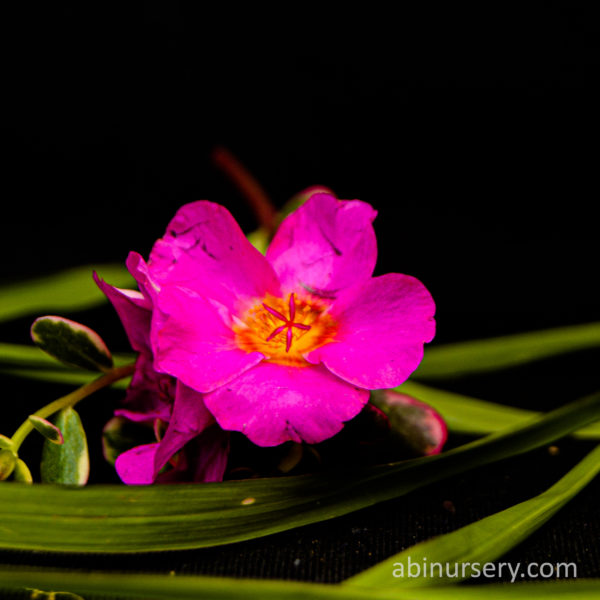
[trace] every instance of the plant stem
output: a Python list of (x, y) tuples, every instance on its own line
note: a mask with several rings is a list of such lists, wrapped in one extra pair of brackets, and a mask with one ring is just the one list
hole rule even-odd
[[(55, 413), (65, 408), (73, 406), (83, 399), (95, 392), (133, 373), (135, 369), (135, 363), (116, 367), (112, 369), (98, 378), (86, 384), (74, 391), (54, 401), (35, 412), (34, 415), (45, 419)], [(24, 440), (33, 429), (29, 420), (25, 420), (20, 426), (12, 437), (14, 451), (17, 452)]]
[(212, 154), (212, 158), (215, 164), (229, 177), (246, 199), (253, 210), (260, 225), (266, 229), (270, 235), (275, 232), (276, 225), (276, 211), (272, 203), (263, 187), (247, 169), (239, 161), (231, 152), (222, 147), (217, 147)]

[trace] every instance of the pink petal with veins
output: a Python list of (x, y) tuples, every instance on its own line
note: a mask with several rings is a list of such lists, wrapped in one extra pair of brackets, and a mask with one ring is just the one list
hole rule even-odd
[(148, 266), (150, 278), (160, 286), (182, 286), (219, 303), (232, 312), (237, 312), (241, 304), (255, 298), (261, 298), (268, 292), (276, 295), (279, 291), (279, 282), (272, 268), (263, 255), (251, 245), (227, 209), (217, 204), (205, 201), (197, 201), (183, 206), (169, 224), (165, 236), (157, 241), (152, 250)]
[(369, 398), (368, 391), (346, 383), (321, 366), (291, 367), (264, 362), (244, 373), (229, 383), (204, 397), (206, 405), (223, 429), (243, 432), (253, 443), (262, 446), (273, 446), (289, 440), (297, 442), (317, 443), (330, 437), (342, 429), (344, 423), (358, 414)]
[(334, 297), (339, 290), (370, 278), (376, 263), (377, 253), (376, 241), (372, 223), (377, 213), (369, 204), (357, 200), (347, 201), (339, 200), (328, 194), (318, 193), (313, 195), (299, 208), (285, 219), (277, 231), (265, 255), (279, 276), (283, 290), (288, 291), (306, 289), (324, 297)]
[(430, 294), (421, 282), (410, 276), (393, 273), (374, 278), (362, 285), (355, 286), (341, 293), (331, 309), (331, 316), (341, 324), (334, 341), (307, 354), (305, 359), (314, 364), (322, 362), (331, 372), (352, 384), (370, 389), (393, 388), (404, 382), (420, 363), (423, 355), (423, 344), (433, 338), (435, 331), (434, 311), (435, 306)]

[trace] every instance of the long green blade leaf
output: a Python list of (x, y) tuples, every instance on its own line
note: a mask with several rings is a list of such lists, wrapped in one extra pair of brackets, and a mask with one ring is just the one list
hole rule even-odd
[[(541, 414), (536, 412), (482, 400), (442, 390), (409, 380), (396, 390), (415, 397), (435, 408), (444, 418), (450, 430), (460, 433), (479, 435), (491, 433), (515, 426)], [(82, 385), (94, 379), (96, 375), (68, 367), (51, 358), (35, 346), (0, 343), (0, 374), (8, 375), (43, 381), (76, 385)], [(600, 439), (600, 421), (573, 434), (583, 439)], [(119, 353), (113, 355), (116, 367), (135, 361), (135, 354)], [(129, 384), (129, 379), (116, 382), (113, 387), (124, 389)]]
[(477, 373), (490, 372), (574, 351), (600, 346), (600, 322), (582, 325), (564, 327), (486, 339), (430, 347), (426, 349), (423, 361), (413, 375), (416, 379), (423, 380), (464, 376)]
[[(96, 373), (82, 371), (59, 362), (42, 351), (37, 346), (5, 343), (0, 343), (0, 374), (42, 381), (70, 384), (78, 386), (89, 382), (98, 377)], [(135, 360), (135, 354), (122, 353), (113, 355), (115, 367), (131, 363)], [(117, 387), (127, 387), (128, 380), (113, 383)]]
[[(70, 368), (59, 362), (54, 358), (48, 355), (37, 347), (32, 345), (4, 343), (0, 343), (0, 367), (13, 366), (31, 368), (54, 368), (58, 370), (69, 370)], [(132, 362), (135, 358), (135, 354), (131, 353), (118, 353), (113, 355), (114, 361), (116, 366)], [(96, 377), (98, 374), (91, 373), (90, 377)]]
[[(449, 429), (454, 432), (477, 435), (493, 433), (516, 426), (542, 414), (537, 412), (486, 401), (424, 385), (413, 381), (407, 381), (396, 390), (414, 397), (429, 405), (441, 414)], [(600, 422), (596, 422), (572, 434), (580, 439), (600, 439)]]
[(342, 515), (408, 493), (425, 485), (485, 464), (534, 449), (582, 427), (600, 416), (600, 392), (548, 413), (542, 418), (505, 433), (494, 434), (439, 455), (356, 471), (325, 473), (316, 475), (274, 478), (196, 485), (132, 487), (112, 486), (92, 486), (75, 491), (42, 485), (27, 486), (11, 483), (0, 485), (0, 547), (32, 550), (112, 553), (207, 547), (255, 538)]
[(584, 580), (520, 583), (512, 585), (496, 584), (481, 586), (456, 586), (403, 590), (393, 590), (382, 588), (362, 588), (340, 585), (307, 583), (294, 581), (240, 579), (202, 576), (177, 575), (133, 574), (98, 572), (85, 573), (80, 571), (26, 569), (18, 567), (0, 567), (0, 590), (10, 591), (24, 587), (67, 591), (84, 595), (100, 595), (104, 598), (163, 600), (209, 599), (214, 600), (333, 600), (421, 600), (478, 600), (485, 598), (491, 600), (516, 600), (545, 599), (578, 600), (597, 599), (600, 594), (600, 580)]
[[(473, 576), (479, 576), (484, 565), (495, 560), (516, 546), (544, 524), (600, 472), (600, 446), (598, 446), (554, 485), (546, 491), (531, 499), (477, 521), (448, 534), (437, 537), (415, 545), (346, 581), (349, 585), (399, 588), (403, 586), (433, 586), (455, 583)], [(513, 581), (523, 574), (516, 570), (510, 573)], [(569, 576), (576, 577), (576, 565), (574, 565)], [(519, 566), (509, 565), (515, 569)]]
[(0, 322), (31, 314), (37, 314), (50, 311), (69, 311), (87, 309), (105, 302), (106, 298), (93, 281), (92, 274), (95, 269), (100, 276), (118, 287), (135, 288), (135, 283), (124, 266), (116, 264), (83, 265), (48, 276), (23, 282), (0, 286)]

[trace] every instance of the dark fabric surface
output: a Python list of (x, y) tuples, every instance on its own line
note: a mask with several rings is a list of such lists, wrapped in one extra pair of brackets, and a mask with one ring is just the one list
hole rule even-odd
[[(219, 143), (233, 150), (264, 184), (278, 206), (297, 191), (317, 183), (331, 186), (341, 197), (370, 201), (378, 210), (379, 273), (404, 271), (422, 279), (436, 299), (439, 343), (598, 320), (597, 222), (593, 207), (597, 192), (598, 21), (585, 3), (534, 3), (525, 8), (489, 10), (430, 5), (394, 13), (304, 7), (288, 14), (256, 7), (228, 11), (206, 3), (148, 3), (108, 8), (62, 4), (7, 11), (3, 20), (4, 112), (0, 166), (3, 195), (0, 282), (13, 281), (86, 262), (123, 261), (130, 249), (146, 254), (180, 204), (204, 197), (225, 204), (248, 232), (255, 226), (250, 210), (233, 186), (210, 164), (210, 151)], [(563, 439), (556, 455), (544, 449), (451, 479), (411, 495), (338, 519), (258, 540), (215, 549), (142, 556), (72, 556), (0, 552), (1, 563), (99, 569), (227, 575), (337, 582), (423, 539), (451, 530), (530, 497), (551, 485), (594, 445)], [(597, 389), (597, 352), (581, 353), (501, 374), (439, 383), (441, 387), (516, 406), (545, 410)], [(579, 577), (600, 577), (598, 482), (593, 482), (556, 517), (503, 560), (514, 562), (576, 562)], [(4, 380), (2, 432), (9, 435), (24, 415), (61, 394), (62, 387)], [(93, 449), (92, 482), (117, 480), (99, 452), (99, 432), (120, 397), (113, 392), (103, 392), (80, 407)], [(115, 352), (128, 349), (116, 316), (106, 307), (76, 317), (101, 333)], [(28, 343), (29, 318), (0, 326), (0, 340)]]

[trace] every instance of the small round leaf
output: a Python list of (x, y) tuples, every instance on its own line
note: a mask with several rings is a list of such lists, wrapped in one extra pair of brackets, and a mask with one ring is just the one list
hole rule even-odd
[(64, 440), (61, 430), (49, 421), (38, 416), (34, 415), (29, 415), (28, 420), (33, 427), (49, 441), (55, 444), (63, 444)]
[(391, 433), (400, 440), (418, 456), (436, 454), (440, 452), (447, 438), (447, 427), (441, 416), (430, 406), (408, 395), (390, 390), (379, 390), (371, 394), (371, 403), (381, 410), (389, 419)]
[(112, 367), (113, 361), (110, 352), (101, 337), (94, 331), (86, 326), (71, 320), (57, 316), (43, 316), (35, 320), (31, 328), (31, 335), (34, 342), (45, 352), (62, 362), (70, 365), (93, 371), (106, 371)]
[(6, 480), (12, 473), (15, 467), (17, 456), (12, 450), (2, 449), (4, 450), (0, 450), (0, 481)]
[(13, 474), (13, 477), (15, 481), (29, 484), (34, 482), (30, 471), (28, 467), (25, 462), (21, 458), (17, 458)]
[(84, 485), (87, 481), (89, 474), (89, 459), (86, 435), (78, 414), (72, 407), (60, 410), (53, 423), (63, 432), (64, 442), (61, 446), (46, 440), (43, 447), (40, 471), (42, 481), (48, 483), (56, 483), (68, 485)]

